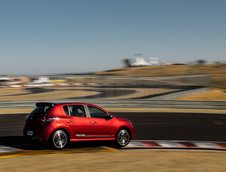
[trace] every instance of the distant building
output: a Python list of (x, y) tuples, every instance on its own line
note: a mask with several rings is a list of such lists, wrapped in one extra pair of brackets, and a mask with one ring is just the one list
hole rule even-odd
[(38, 79), (33, 81), (32, 84), (39, 84), (48, 83), (49, 82), (49, 78), (47, 77), (38, 77)]
[(149, 66), (150, 64), (143, 59), (145, 58), (139, 57), (135, 58), (135, 59), (131, 64), (131, 66)]
[(150, 64), (152, 66), (156, 66), (160, 65), (159, 58), (154, 57), (150, 57), (149, 65)]
[(135, 59), (129, 60), (131, 61), (130, 64), (132, 66), (156, 66), (160, 65), (159, 58), (155, 57), (150, 57), (150, 58), (149, 62), (146, 62), (144, 58), (140, 57), (136, 57)]
[(159, 62), (159, 58), (155, 57), (151, 57), (149, 58), (149, 62), (148, 62), (143, 58), (141, 53), (136, 53), (135, 55), (134, 53), (134, 58), (127, 58), (123, 60), (124, 65), (127, 67), (131, 67), (146, 66), (156, 66), (161, 65), (160, 60)]

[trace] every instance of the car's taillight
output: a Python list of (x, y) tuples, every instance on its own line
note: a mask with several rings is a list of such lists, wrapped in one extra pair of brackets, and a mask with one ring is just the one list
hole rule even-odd
[(25, 118), (25, 122), (26, 121), (29, 119), (29, 115), (28, 114)]
[(54, 121), (56, 118), (52, 117), (43, 117), (38, 119), (44, 124), (50, 123)]

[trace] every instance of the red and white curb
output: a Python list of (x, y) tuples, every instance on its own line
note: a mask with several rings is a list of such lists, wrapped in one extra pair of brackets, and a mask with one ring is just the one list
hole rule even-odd
[(221, 142), (203, 141), (178, 141), (168, 140), (170, 141), (162, 140), (134, 140), (130, 142), (125, 148), (141, 148), (160, 149), (168, 148), (168, 149), (172, 148), (173, 149), (209, 149), (222, 150), (226, 150), (226, 142)]
[[(224, 142), (218, 141), (220, 142), (214, 141), (183, 141), (165, 140), (133, 140), (124, 148), (127, 149), (205, 149), (222, 150), (226, 150), (226, 142)], [(0, 145), (0, 155), (15, 153), (20, 152), (23, 150), (15, 148), (2, 145)]]

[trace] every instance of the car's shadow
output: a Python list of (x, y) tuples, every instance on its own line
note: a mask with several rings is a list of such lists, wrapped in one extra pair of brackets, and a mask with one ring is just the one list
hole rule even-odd
[[(46, 144), (34, 144), (30, 143), (29, 139), (23, 136), (8, 136), (6, 137), (0, 137), (0, 145), (5, 146), (6, 146), (19, 149), (28, 150), (55, 150), (50, 146), (52, 145)], [(80, 142), (76, 143), (72, 143), (67, 145), (67, 149), (84, 148), (92, 148), (94, 149), (99, 147), (102, 146), (114, 147), (113, 143), (111, 142)]]

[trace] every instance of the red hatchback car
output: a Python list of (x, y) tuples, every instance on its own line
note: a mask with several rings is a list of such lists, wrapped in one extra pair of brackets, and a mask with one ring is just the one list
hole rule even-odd
[(54, 103), (40, 102), (36, 103), (36, 107), (26, 118), (26, 123), (23, 131), (25, 136), (29, 137), (33, 140), (37, 140), (44, 143), (49, 142), (53, 147), (57, 149), (61, 149), (65, 147), (69, 142), (86, 141), (115, 141), (116, 147), (123, 147), (129, 144), (130, 140), (134, 138), (134, 128), (132, 122), (126, 119), (121, 118), (113, 116), (109, 112), (98, 106), (93, 104), (81, 103), (77, 102), (71, 103)]

